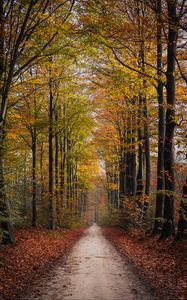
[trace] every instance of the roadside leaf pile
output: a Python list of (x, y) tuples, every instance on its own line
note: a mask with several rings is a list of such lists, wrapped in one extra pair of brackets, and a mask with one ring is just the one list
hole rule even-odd
[(65, 230), (61, 230), (49, 231), (45, 229), (21, 229), (16, 232), (16, 245), (12, 246), (6, 246), (0, 253), (0, 299), (14, 299), (21, 293), (29, 288), (33, 283), (34, 279), (36, 279), (47, 271), (51, 264), (55, 262), (58, 258), (63, 257), (67, 252), (83, 233), (83, 229), (71, 231)]
[(170, 246), (172, 239), (159, 242), (157, 238), (152, 237), (144, 239), (136, 239), (126, 234), (123, 230), (114, 228), (103, 228), (103, 232), (106, 238), (110, 240), (119, 251), (123, 255), (128, 258), (132, 265), (138, 270), (140, 274), (156, 292), (157, 296), (161, 299), (173, 299), (187, 299), (187, 262), (186, 258), (187, 248), (187, 242), (185, 241), (179, 243), (174, 246)]

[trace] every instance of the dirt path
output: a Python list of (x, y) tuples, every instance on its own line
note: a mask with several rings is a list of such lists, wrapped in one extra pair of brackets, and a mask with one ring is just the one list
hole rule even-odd
[(139, 299), (146, 300), (153, 300), (154, 298), (143, 284), (132, 271), (128, 263), (124, 261), (114, 248), (105, 238), (101, 233), (100, 228), (96, 225), (92, 225), (75, 246), (68, 256), (65, 265), (58, 266), (51, 276), (41, 282), (40, 290), (35, 294), (21, 299), (40, 300), (61, 300), (59, 299), (72, 300), (123, 300)]

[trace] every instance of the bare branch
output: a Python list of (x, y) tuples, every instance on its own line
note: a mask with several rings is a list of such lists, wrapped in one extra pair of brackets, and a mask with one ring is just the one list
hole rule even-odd
[(29, 67), (30, 65), (30, 64), (38, 58), (42, 52), (44, 50), (49, 46), (55, 37), (58, 33), (59, 32), (55, 32), (49, 41), (44, 45), (40, 51), (29, 60), (16, 71), (13, 75), (13, 77), (18, 76), (21, 71), (26, 69), (28, 65)]
[(112, 46), (105, 44), (104, 45), (111, 49), (112, 53), (113, 53), (116, 60), (123, 66), (141, 75), (145, 77), (150, 78), (158, 82), (159, 82), (165, 86), (165, 85), (162, 81), (155, 77), (139, 70), (128, 65), (121, 60), (117, 54)]

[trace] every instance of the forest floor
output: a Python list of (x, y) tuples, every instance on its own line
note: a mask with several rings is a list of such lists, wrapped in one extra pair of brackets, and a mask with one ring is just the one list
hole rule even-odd
[(58, 261), (51, 272), (40, 279), (28, 293), (19, 297), (19, 300), (101, 300), (155, 300), (154, 295), (148, 286), (137, 275), (131, 267), (131, 265), (124, 259), (122, 257), (115, 248), (103, 235), (100, 227), (95, 224), (87, 229), (84, 234), (74, 246), (69, 253), (65, 261)]
[[(43, 299), (47, 300), (64, 299), (84, 299), (88, 300), (99, 299), (142, 299), (162, 299), (166, 300), (187, 299), (187, 264), (186, 255), (187, 245), (187, 241), (180, 242), (173, 247), (170, 240), (158, 242), (156, 237), (145, 237), (145, 239), (131, 236), (125, 233), (123, 230), (114, 228), (102, 228), (102, 235), (100, 228), (96, 225), (91, 227), (87, 230), (83, 229), (70, 231), (71, 230), (61, 230), (50, 231), (43, 229), (20, 229), (16, 231), (16, 237), (17, 243), (13, 246), (5, 246), (0, 249), (0, 300), (27, 299)], [(111, 243), (111, 244), (102, 236), (104, 235)], [(123, 258), (116, 252), (122, 253)], [(118, 251), (116, 251), (112, 244), (116, 247)], [(93, 296), (90, 298), (89, 293)]]
[(104, 235), (118, 250), (124, 257), (128, 259), (131, 265), (139, 274), (151, 287), (155, 291), (157, 296), (161, 299), (167, 299), (171, 300), (182, 299), (187, 299), (187, 240), (180, 242), (173, 246), (170, 239), (163, 241), (158, 241), (158, 237), (149, 237), (141, 238), (129, 236), (124, 230), (113, 228), (103, 228), (102, 231)]
[(76, 241), (81, 237), (85, 230), (86, 229), (68, 230), (62, 230), (62, 229), (51, 231), (44, 229), (20, 229), (15, 231), (16, 237), (16, 244), (8, 246), (1, 247), (0, 252), (0, 300), (11, 300), (17, 297), (23, 293), (27, 293), (36, 281), (37, 281), (52, 269), (58, 261), (59, 258), (65, 257)]

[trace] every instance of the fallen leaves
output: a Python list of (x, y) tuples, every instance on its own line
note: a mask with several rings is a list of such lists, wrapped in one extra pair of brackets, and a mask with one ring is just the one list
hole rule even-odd
[(0, 299), (14, 299), (25, 289), (30, 285), (32, 285), (33, 280), (38, 276), (46, 272), (48, 266), (67, 252), (82, 234), (85, 230), (83, 229), (71, 231), (59, 229), (60, 230), (50, 231), (43, 229), (21, 229), (16, 232), (16, 245), (4, 247), (0, 253), (0, 259), (1, 263), (0, 268)]
[[(16, 232), (16, 238), (17, 242), (15, 246), (5, 246), (0, 253), (0, 299), (19, 299), (19, 295), (25, 291), (34, 284), (35, 280), (47, 273), (49, 267), (53, 265), (58, 258), (63, 257), (82, 234), (84, 230), (69, 231), (63, 230), (50, 231), (42, 229), (21, 229)], [(187, 243), (183, 242), (176, 245), (176, 247), (171, 247), (170, 241), (158, 242), (156, 238), (149, 237), (143, 240), (139, 240), (128, 235), (123, 230), (112, 228), (103, 228), (104, 235), (117, 247), (120, 252), (128, 258), (142, 275), (148, 280), (150, 284), (156, 291), (159, 298), (164, 300), (169, 299), (187, 299), (186, 295), (187, 287), (187, 268), (186, 253)]]
[(160, 299), (187, 299), (187, 264), (186, 255), (187, 245), (186, 241), (178, 244), (174, 247), (171, 246), (171, 241), (167, 240), (166, 241), (158, 242), (157, 238), (149, 237), (143, 240), (139, 240), (130, 236), (120, 229), (112, 228), (103, 228), (103, 233), (116, 247), (120, 251), (122, 255), (126, 256), (148, 281)]

